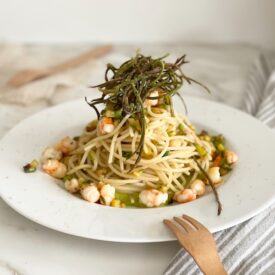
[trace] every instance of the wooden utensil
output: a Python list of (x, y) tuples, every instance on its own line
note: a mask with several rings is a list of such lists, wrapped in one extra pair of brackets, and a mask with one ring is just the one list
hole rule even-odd
[(181, 216), (183, 217), (174, 217), (174, 220), (164, 220), (164, 222), (175, 235), (183, 247), (194, 259), (197, 264), (201, 270), (205, 275), (226, 275), (227, 273), (224, 268), (217, 251), (217, 249), (214, 238), (207, 228), (200, 223), (194, 219), (186, 215)]
[(87, 52), (80, 55), (76, 57), (64, 62), (44, 69), (29, 69), (23, 70), (14, 75), (8, 82), (8, 85), (15, 87), (18, 87), (26, 84), (35, 80), (39, 79), (58, 73), (78, 66), (90, 60), (91, 59), (100, 57), (106, 54), (111, 51), (112, 47), (111, 45), (103, 45), (105, 46), (100, 46), (92, 49)]

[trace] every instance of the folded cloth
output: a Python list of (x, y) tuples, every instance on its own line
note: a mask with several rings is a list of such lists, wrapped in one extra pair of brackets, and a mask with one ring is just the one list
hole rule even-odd
[(9, 87), (3, 88), (0, 97), (1, 102), (26, 106), (32, 105), (34, 102), (41, 101), (46, 101), (51, 100), (54, 94), (58, 93), (59, 91), (64, 90), (68, 91), (70, 88), (75, 89), (77, 83), (73, 81), (69, 76), (60, 74), (60, 75), (54, 76), (32, 82), (28, 84), (18, 88), (13, 89)]
[[(0, 102), (4, 104), (10, 104), (30, 107), (34, 104), (41, 103), (43, 107), (52, 105), (82, 96), (83, 98), (85, 93), (84, 91), (87, 87), (87, 81), (96, 79), (96, 84), (101, 79), (105, 66), (105, 59), (108, 55), (100, 58), (100, 60), (96, 59), (89, 60), (85, 63), (74, 68), (51, 76), (34, 81), (17, 88), (13, 88), (6, 84), (9, 79), (18, 71), (30, 68), (45, 68), (65, 61), (91, 48), (91, 45), (74, 47), (58, 46), (51, 46), (16, 44), (12, 44), (0, 43)], [(92, 78), (91, 71), (93, 72)]]
[[(257, 274), (275, 274), (275, 204), (271, 207), (249, 220), (231, 228), (215, 233), (214, 235), (221, 258), (225, 267), (229, 274), (236, 274), (240, 275)], [(275, 127), (275, 69), (275, 60), (271, 54), (261, 55), (256, 61), (252, 69), (243, 102), (243, 107), (242, 109), (253, 115), (271, 127)], [(166, 275), (181, 275), (201, 274), (200, 270), (187, 252), (181, 249), (172, 260), (168, 267), (164, 273)]]

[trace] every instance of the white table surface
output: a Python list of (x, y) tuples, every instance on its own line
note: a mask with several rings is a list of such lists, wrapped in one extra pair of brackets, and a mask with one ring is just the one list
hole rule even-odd
[(41, 226), (30, 221), (18, 214), (10, 208), (1, 200), (0, 203), (0, 274), (40, 275), (59, 274), (57, 275), (94, 274), (157, 274), (161, 274), (173, 256), (179, 248), (178, 244), (174, 242), (150, 244), (130, 244), (105, 242), (75, 237), (54, 231)]

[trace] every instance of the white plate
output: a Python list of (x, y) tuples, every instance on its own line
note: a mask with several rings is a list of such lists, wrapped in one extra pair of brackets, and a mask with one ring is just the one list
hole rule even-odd
[[(274, 135), (271, 130), (255, 119), (246, 114), (223, 105), (197, 98), (186, 97), (187, 104), (191, 121), (203, 128), (223, 134), (227, 139), (232, 149), (238, 153), (240, 160), (225, 184), (218, 189), (223, 206), (223, 213), (217, 217), (217, 206), (212, 193), (190, 203), (179, 205), (153, 209), (121, 209), (91, 204), (68, 193), (59, 186), (54, 179), (39, 171), (32, 174), (26, 174), (22, 172), (22, 166), (27, 162), (39, 157), (42, 151), (46, 146), (54, 143), (60, 138), (66, 135), (76, 135), (80, 133), (85, 125), (95, 116), (93, 111), (83, 100), (66, 103), (43, 111), (21, 122), (4, 137), (0, 143), (0, 194), (7, 204), (26, 217), (47, 227), (73, 235), (102, 240), (125, 242), (153, 242), (174, 240), (174, 238), (163, 224), (162, 219), (185, 214), (189, 215), (199, 220), (209, 228), (212, 233), (235, 225), (248, 219), (267, 207), (274, 201), (275, 183), (275, 148)], [(181, 104), (176, 101), (175, 108), (179, 111), (183, 111)]]

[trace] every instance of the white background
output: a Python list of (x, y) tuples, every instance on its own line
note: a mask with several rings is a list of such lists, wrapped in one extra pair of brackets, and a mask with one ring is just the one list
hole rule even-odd
[(177, 42), (181, 41), (204, 42), (246, 42), (260, 45), (271, 48), (275, 46), (275, 1), (269, 0), (232, 0), (228, 1), (212, 0), (108, 0), (0, 0), (0, 40), (38, 42), (104, 42), (108, 41), (115, 42)]

